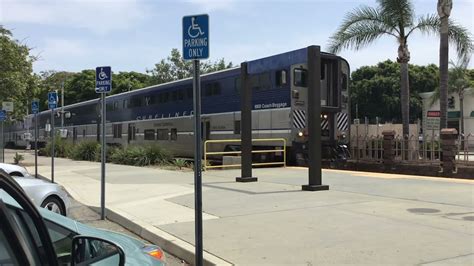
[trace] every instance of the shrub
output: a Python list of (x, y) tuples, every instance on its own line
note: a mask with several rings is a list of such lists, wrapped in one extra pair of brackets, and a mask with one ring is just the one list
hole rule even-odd
[(142, 166), (158, 164), (163, 163), (169, 161), (171, 157), (168, 152), (167, 152), (160, 147), (156, 145), (142, 147), (144, 146), (130, 146), (126, 148), (116, 148), (112, 150), (110, 157), (110, 161), (114, 163), (138, 166)]
[[(97, 149), (98, 150), (100, 151), (100, 144), (94, 141), (82, 141), (75, 145), (71, 150), (69, 154), (69, 157), (74, 160), (78, 160), (95, 161)], [(100, 159), (100, 154), (99, 157)]]
[(20, 154), (17, 153), (19, 152), (16, 152), (14, 158), (13, 156), (14, 164), (18, 164), (22, 161), (24, 160), (24, 156)]
[(187, 161), (185, 159), (178, 158), (174, 159), (173, 164), (173, 165), (177, 167), (181, 170), (183, 167), (187, 167), (188, 165)]
[[(63, 139), (56, 135), (55, 140), (54, 147), (55, 157), (60, 157), (64, 158), (69, 157), (69, 153), (71, 150), (73, 146), (71, 143), (67, 142)], [(51, 156), (51, 147), (52, 143), (48, 142), (45, 147), (39, 150), (39, 155)]]

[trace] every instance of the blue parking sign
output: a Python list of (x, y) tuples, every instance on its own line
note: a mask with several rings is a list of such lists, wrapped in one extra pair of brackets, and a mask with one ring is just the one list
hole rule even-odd
[(2, 110), (0, 110), (0, 121), (5, 121), (7, 117), (7, 115), (6, 111)]
[(183, 58), (186, 60), (192, 60), (205, 59), (209, 58), (209, 17), (206, 13), (202, 15), (198, 15), (188, 16), (183, 17)]
[(39, 101), (37, 100), (33, 100), (31, 104), (32, 112), (33, 114), (37, 114), (39, 111)]
[(53, 91), (54, 92), (49, 92), (48, 95), (48, 107), (49, 109), (53, 109), (57, 107), (57, 93)]
[(95, 89), (96, 93), (107, 93), (111, 91), (112, 87), (112, 78), (111, 67), (109, 66), (105, 66), (101, 67), (97, 67), (96, 70), (96, 87)]

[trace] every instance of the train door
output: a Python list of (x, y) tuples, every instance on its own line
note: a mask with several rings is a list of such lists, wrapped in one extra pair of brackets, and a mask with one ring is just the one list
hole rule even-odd
[(129, 145), (130, 141), (132, 141), (136, 139), (136, 127), (134, 123), (130, 123), (129, 125), (128, 123), (128, 143)]
[(210, 120), (207, 118), (203, 118), (201, 124), (201, 137), (203, 141), (209, 140), (210, 138), (211, 127)]

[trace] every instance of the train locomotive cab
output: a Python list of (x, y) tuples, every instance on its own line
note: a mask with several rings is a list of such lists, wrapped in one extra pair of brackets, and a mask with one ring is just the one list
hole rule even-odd
[[(348, 85), (349, 77), (349, 66), (347, 62), (339, 57), (327, 54), (322, 54), (321, 59), (321, 79), (320, 83), (321, 93), (321, 130), (322, 158), (329, 161), (340, 160), (347, 160), (347, 153), (342, 149), (348, 149), (350, 122), (350, 116), (349, 89)], [(308, 103), (308, 75), (307, 64), (294, 64), (291, 68), (291, 146), (290, 161), (298, 165), (307, 165), (308, 155), (308, 125), (307, 121)]]

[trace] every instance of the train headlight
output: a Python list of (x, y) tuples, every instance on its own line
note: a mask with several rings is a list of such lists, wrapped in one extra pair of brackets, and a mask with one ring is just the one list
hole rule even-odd
[(298, 134), (299, 137), (302, 137), (303, 136), (303, 132), (299, 131)]

